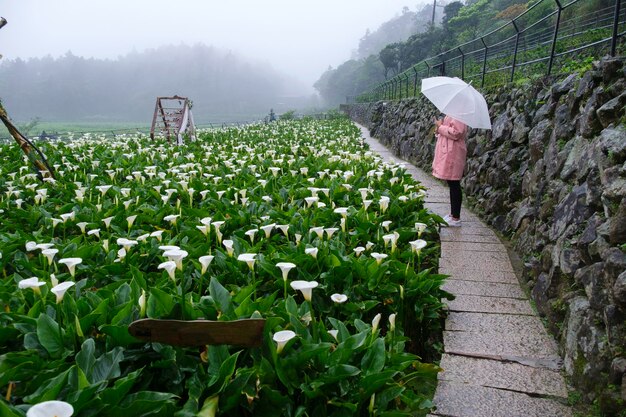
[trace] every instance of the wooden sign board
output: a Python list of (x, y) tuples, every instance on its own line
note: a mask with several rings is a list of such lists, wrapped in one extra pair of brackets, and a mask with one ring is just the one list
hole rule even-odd
[(131, 335), (141, 340), (181, 346), (230, 345), (249, 347), (258, 347), (262, 344), (265, 319), (247, 319), (228, 321), (194, 320), (190, 321), (150, 319), (142, 319), (131, 323), (128, 330)]

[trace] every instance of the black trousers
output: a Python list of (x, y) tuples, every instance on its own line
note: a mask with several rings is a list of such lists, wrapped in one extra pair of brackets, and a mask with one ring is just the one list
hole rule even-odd
[(462, 202), (462, 192), (460, 182), (460, 180), (448, 180), (447, 183), (449, 187), (451, 208), (451, 215), (456, 218), (460, 218), (460, 214)]

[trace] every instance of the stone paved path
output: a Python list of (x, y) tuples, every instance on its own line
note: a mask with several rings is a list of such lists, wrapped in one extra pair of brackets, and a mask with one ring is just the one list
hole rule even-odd
[[(440, 365), (444, 369), (438, 376), (439, 381), (434, 400), (437, 409), (430, 416), (465, 417), (548, 417), (566, 417), (572, 415), (570, 408), (566, 406), (567, 390), (564, 380), (559, 371), (561, 361), (554, 340), (549, 336), (519, 285), (506, 248), (492, 230), (482, 223), (478, 217), (464, 208), (462, 213), (463, 225), (459, 228), (441, 228), (440, 272), (451, 275), (443, 288), (455, 295), (456, 299), (447, 303), (449, 312), (444, 331), (444, 351)], [(412, 176), (428, 188), (426, 207), (442, 216), (449, 213), (449, 196), (447, 186), (411, 164), (404, 162)], [(378, 153), (386, 160), (401, 161), (375, 139), (370, 137), (368, 129), (359, 126), (372, 150)]]

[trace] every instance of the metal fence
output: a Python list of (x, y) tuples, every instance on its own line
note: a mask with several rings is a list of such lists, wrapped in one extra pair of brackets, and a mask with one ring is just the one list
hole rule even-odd
[(539, 0), (520, 15), (491, 32), (420, 62), (403, 72), (360, 95), (347, 97), (347, 102), (370, 102), (384, 99), (393, 100), (417, 96), (420, 79), (437, 75), (455, 76), (480, 87), (500, 85), (541, 75), (547, 75), (571, 71), (571, 62), (607, 55), (615, 56), (622, 51), (626, 32), (626, 0), (616, 0), (612, 6), (590, 12), (582, 12), (589, 6), (590, 0), (573, 0), (565, 4), (558, 0)]

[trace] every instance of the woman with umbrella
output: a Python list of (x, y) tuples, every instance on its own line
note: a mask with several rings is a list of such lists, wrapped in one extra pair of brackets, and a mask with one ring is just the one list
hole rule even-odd
[(432, 167), (432, 172), (435, 177), (447, 181), (450, 192), (451, 213), (445, 216), (444, 219), (449, 226), (456, 227), (461, 226), (460, 214), (462, 201), (462, 194), (460, 182), (464, 171), (467, 151), (465, 141), (468, 129), (464, 123), (448, 116), (442, 119), (436, 120), (436, 127), (435, 131), (437, 139)]
[(491, 129), (491, 125), (487, 105), (483, 96), (471, 86), (458, 78), (442, 77), (433, 77), (422, 80), (422, 92), (440, 111), (447, 115), (441, 120), (437, 120), (435, 132), (437, 139), (432, 167), (434, 176), (447, 181), (450, 191), (451, 213), (443, 217), (448, 226), (459, 227), (461, 223), (460, 215), (462, 200), (462, 193), (460, 183), (464, 170), (467, 151), (465, 141), (469, 127)]

